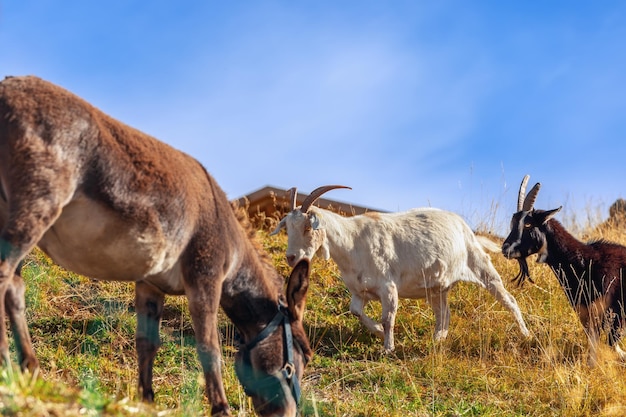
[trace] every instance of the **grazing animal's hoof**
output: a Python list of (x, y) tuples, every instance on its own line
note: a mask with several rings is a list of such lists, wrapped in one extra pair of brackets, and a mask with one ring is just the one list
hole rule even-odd
[(441, 330), (435, 333), (434, 338), (435, 342), (441, 342), (446, 339), (448, 334), (448, 330)]

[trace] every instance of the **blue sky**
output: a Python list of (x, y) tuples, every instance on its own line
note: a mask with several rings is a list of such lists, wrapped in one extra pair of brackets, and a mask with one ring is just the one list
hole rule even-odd
[(521, 2), (471, 1), (116, 1), (0, 0), (0, 76), (34, 74), (69, 89), (109, 114), (200, 159), (232, 199), (267, 185), (310, 191), (320, 185), (336, 183), (352, 186), (353, 190), (337, 190), (327, 197), (392, 211), (427, 205), (457, 211), (474, 226), (484, 223), (505, 234), (523, 174), (543, 183), (536, 207), (550, 209), (564, 204), (565, 216), (583, 220), (592, 212), (604, 215), (615, 198), (626, 197), (626, 2), (536, 1)]

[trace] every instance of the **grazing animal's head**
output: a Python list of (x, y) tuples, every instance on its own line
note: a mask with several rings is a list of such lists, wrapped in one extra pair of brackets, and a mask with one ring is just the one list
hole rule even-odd
[(245, 340), (235, 358), (235, 367), (236, 373), (247, 395), (251, 397), (257, 414), (264, 417), (273, 416), (295, 416), (300, 398), (300, 385), (304, 369), (313, 355), (302, 322), (305, 305), (305, 301), (309, 283), (309, 261), (303, 260), (295, 266), (288, 281), (286, 297), (287, 305), (281, 304), (273, 320), (251, 340)]
[(529, 175), (526, 175), (521, 183), (518, 198), (517, 212), (513, 216), (511, 222), (511, 230), (502, 247), (502, 252), (508, 259), (516, 259), (520, 265), (520, 273), (513, 279), (521, 286), (527, 278), (532, 282), (529, 273), (526, 258), (531, 255), (538, 254), (538, 262), (544, 261), (547, 255), (546, 240), (546, 224), (557, 212), (561, 210), (561, 207), (553, 210), (537, 210), (533, 208), (540, 187), (540, 183), (536, 184), (526, 196), (525, 194)]
[(330, 257), (326, 236), (326, 231), (321, 225), (321, 212), (312, 206), (319, 197), (330, 190), (340, 188), (351, 188), (345, 186), (337, 185), (321, 186), (316, 189), (305, 199), (300, 208), (296, 208), (296, 203), (297, 191), (295, 187), (290, 190), (291, 195), (290, 200), (291, 204), (290, 211), (278, 224), (272, 235), (279, 233), (282, 228), (286, 229), (288, 236), (288, 245), (286, 254), (288, 265), (293, 266), (302, 259), (311, 259), (317, 253), (326, 260)]

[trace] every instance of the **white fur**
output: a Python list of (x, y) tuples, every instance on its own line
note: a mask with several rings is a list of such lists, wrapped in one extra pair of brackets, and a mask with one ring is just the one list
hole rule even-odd
[[(305, 214), (297, 208), (282, 219), (273, 234), (286, 227), (288, 234), (287, 260), (290, 265), (294, 265), (302, 258), (311, 259), (316, 253), (326, 258), (331, 257), (339, 267), (343, 279), (352, 296), (350, 309), (370, 331), (384, 339), (384, 348), (388, 353), (394, 349), (393, 329), (399, 298), (426, 298), (434, 312), (436, 320), (435, 339), (439, 340), (447, 337), (450, 315), (447, 292), (459, 281), (472, 282), (486, 289), (505, 307), (513, 314), (523, 335), (530, 336), (514, 297), (506, 291), (500, 278), (484, 248), (499, 251), (496, 245), (485, 238), (478, 238), (460, 216), (453, 213), (431, 208), (421, 208), (399, 213), (372, 213), (351, 217), (343, 217), (328, 210), (312, 207)], [(379, 300), (382, 305), (382, 323), (378, 323), (365, 315), (363, 309), (370, 300)]]

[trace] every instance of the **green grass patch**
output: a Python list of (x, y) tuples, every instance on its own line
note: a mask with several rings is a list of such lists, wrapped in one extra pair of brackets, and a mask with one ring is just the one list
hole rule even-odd
[[(401, 300), (396, 323), (396, 353), (382, 355), (382, 341), (373, 336), (348, 312), (350, 296), (333, 261), (314, 260), (305, 323), (315, 355), (304, 375), (302, 416), (626, 416), (626, 364), (617, 361), (609, 349), (603, 349), (601, 365), (593, 369), (586, 367), (586, 341), (583, 330), (548, 267), (531, 263), (531, 273), (537, 284), (518, 289), (506, 282), (517, 273), (517, 265), (495, 253), (492, 258), (509, 291), (516, 297), (533, 338), (527, 341), (522, 337), (511, 314), (502, 308), (487, 292), (469, 284), (460, 284), (450, 292), (451, 322), (448, 339), (440, 343), (433, 342), (434, 316), (424, 300)], [(184, 297), (167, 297), (161, 335), (163, 344), (157, 356), (154, 371), (156, 405), (150, 406), (137, 401), (137, 369), (134, 341), (135, 325), (133, 284), (97, 282), (65, 271), (38, 251), (28, 256), (23, 272), (27, 285), (27, 314), (35, 348), (42, 365), (38, 375), (21, 374), (12, 366), (0, 370), (0, 416), (76, 415), (113, 416), (195, 416), (205, 414), (209, 406), (203, 394), (204, 380), (196, 356), (194, 333)], [(223, 343), (223, 377), (228, 400), (237, 416), (253, 415), (252, 406), (237, 380), (233, 368), (234, 328), (222, 314), (219, 325)], [(262, 229), (258, 235), (279, 271), (287, 277), (289, 270), (284, 260), (286, 236), (270, 236)], [(373, 317), (380, 317), (380, 304), (372, 303), (366, 312)], [(604, 229), (603, 235), (617, 236)]]

